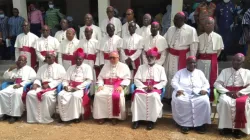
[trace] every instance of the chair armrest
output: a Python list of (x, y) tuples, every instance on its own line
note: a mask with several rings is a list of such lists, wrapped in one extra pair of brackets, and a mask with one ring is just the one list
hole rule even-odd
[(217, 104), (219, 99), (220, 94), (217, 90), (217, 89), (214, 88), (214, 103)]
[(3, 82), (1, 86), (1, 90), (5, 89), (6, 88), (10, 85), (14, 84), (14, 82)]
[(23, 87), (23, 91), (26, 92), (27, 92), (28, 89), (31, 89), (33, 82), (29, 82), (31, 83), (28, 83)]
[(165, 96), (166, 92), (166, 88), (162, 88), (161, 91), (162, 91), (161, 96), (161, 101)]
[(61, 82), (56, 88), (57, 95), (63, 90), (63, 86)]
[(133, 84), (135, 83), (131, 84), (130, 89), (130, 93), (133, 94), (136, 88), (135, 84)]

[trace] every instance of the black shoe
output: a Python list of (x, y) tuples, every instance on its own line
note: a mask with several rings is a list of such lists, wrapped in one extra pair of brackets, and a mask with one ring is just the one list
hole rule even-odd
[(0, 117), (0, 121), (4, 121), (10, 118), (10, 117), (6, 115), (2, 115), (4, 116)]
[(181, 133), (186, 134), (188, 134), (189, 128), (187, 127), (181, 127)]
[(241, 131), (236, 129), (235, 131), (234, 129), (233, 136), (237, 139), (241, 139), (242, 137)]
[(196, 131), (200, 134), (205, 134), (206, 133), (206, 129), (204, 125), (203, 125), (199, 127), (196, 127)]
[(219, 131), (220, 135), (224, 136), (232, 133), (232, 130), (230, 129), (225, 128), (223, 129), (219, 129)]
[(80, 119), (76, 119), (75, 118), (74, 123), (80, 123), (81, 120)]
[(16, 122), (16, 118), (14, 117), (12, 117), (8, 120), (9, 124), (12, 124)]
[(149, 130), (155, 129), (154, 128), (154, 122), (150, 122), (152, 121), (148, 122), (146, 129)]
[(136, 129), (139, 128), (139, 122), (137, 121), (135, 122), (133, 122), (132, 127), (132, 129)]

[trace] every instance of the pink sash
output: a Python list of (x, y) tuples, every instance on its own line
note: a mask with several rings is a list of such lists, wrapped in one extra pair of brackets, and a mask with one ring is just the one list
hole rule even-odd
[[(156, 84), (160, 83), (158, 82), (157, 82), (152, 79), (147, 79), (145, 83), (144, 81), (143, 84), (146, 86), (151, 86), (149, 85), (154, 86)], [(135, 90), (133, 94), (132, 95), (132, 102), (134, 99), (135, 94), (145, 94), (149, 93), (146, 91), (147, 92), (140, 90)], [(160, 94), (161, 94), (161, 90), (157, 89), (153, 89), (153, 90), (148, 92), (151, 92), (156, 92)]]
[(169, 53), (176, 56), (179, 56), (178, 66), (178, 70), (182, 69), (186, 67), (186, 55), (190, 50), (190, 48), (189, 48), (185, 50), (177, 50), (173, 48), (168, 48)]
[(107, 85), (113, 85), (114, 87), (114, 89), (112, 95), (113, 111), (113, 116), (119, 116), (120, 112), (120, 104), (119, 106), (120, 100), (120, 94), (118, 91), (117, 93), (115, 89), (119, 87), (122, 81), (122, 79), (118, 78), (114, 79), (110, 78), (111, 79), (104, 79), (104, 84)]
[[(245, 109), (246, 101), (248, 97), (248, 95), (244, 96), (242, 96), (236, 99), (236, 113), (234, 123), (235, 121), (235, 128), (245, 128), (245, 123), (246, 125), (247, 121), (245, 114)], [(234, 87), (230, 86), (232, 87), (226, 87), (226, 89), (230, 90), (228, 91), (233, 91), (237, 92), (244, 88), (245, 87)]]
[[(85, 120), (89, 118), (91, 114), (90, 99), (88, 95), (88, 90), (83, 90), (82, 105), (84, 108), (84, 118)], [(83, 83), (81, 82), (70, 81), (70, 86), (74, 87), (75, 88), (79, 85)]]

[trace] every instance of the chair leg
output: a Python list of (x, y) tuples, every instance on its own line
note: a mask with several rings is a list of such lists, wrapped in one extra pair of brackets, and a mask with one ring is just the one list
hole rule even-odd
[(216, 105), (215, 112), (214, 113), (212, 121), (216, 120), (215, 119), (215, 117), (217, 113), (217, 103)]

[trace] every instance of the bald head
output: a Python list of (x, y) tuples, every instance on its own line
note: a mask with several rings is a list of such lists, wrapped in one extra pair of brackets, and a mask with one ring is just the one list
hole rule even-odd
[(50, 34), (50, 28), (46, 25), (45, 24), (42, 28), (42, 33), (44, 38), (47, 38)]
[(156, 36), (157, 35), (160, 28), (160, 26), (158, 22), (153, 22), (151, 25), (151, 34), (152, 36)]
[(110, 62), (112, 65), (116, 65), (119, 61), (119, 53), (116, 51), (114, 51), (109, 54)]
[(205, 24), (204, 29), (207, 34), (209, 34), (213, 31), (215, 26), (215, 22), (213, 18), (211, 17), (210, 17), (205, 20)]
[(86, 14), (84, 20), (86, 26), (91, 26), (93, 23), (93, 18), (91, 14)]
[(131, 36), (135, 33), (137, 26), (136, 28), (136, 23), (134, 22), (130, 22), (128, 26), (128, 29)]
[(107, 7), (107, 8), (106, 12), (109, 19), (110, 19), (114, 17), (114, 8), (111, 6)]
[(109, 23), (106, 28), (108, 35), (111, 37), (114, 35), (115, 27), (112, 23)]
[(85, 28), (85, 36), (87, 40), (90, 40), (92, 36), (93, 32), (93, 29), (89, 26)]
[(147, 27), (147, 26), (151, 24), (151, 20), (152, 18), (150, 14), (145, 14), (143, 17), (143, 26)]
[(24, 33), (27, 34), (30, 30), (30, 26), (28, 22), (29, 21), (24, 21), (22, 27)]
[(19, 69), (26, 65), (27, 61), (27, 57), (23, 55), (21, 55), (17, 58), (19, 59), (16, 61), (17, 68)]
[(70, 41), (72, 41), (74, 39), (75, 35), (75, 30), (73, 28), (69, 28), (68, 30), (67, 28), (66, 35), (67, 39)]
[(127, 8), (126, 15), (127, 22), (130, 22), (134, 20), (134, 11), (132, 9), (128, 9)]

